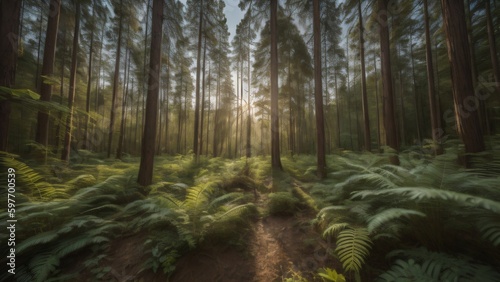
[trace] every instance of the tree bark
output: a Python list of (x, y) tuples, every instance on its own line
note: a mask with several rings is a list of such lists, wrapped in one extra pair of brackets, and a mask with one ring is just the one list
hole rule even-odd
[[(21, 5), (22, 0), (2, 1), (0, 5), (1, 9), (0, 18), (0, 59), (0, 86), (4, 86), (10, 88), (15, 85), (15, 72), (18, 55), (18, 39), (17, 35), (19, 28)], [(4, 100), (0, 102), (0, 151), (7, 151), (9, 126), (9, 118), (11, 110), (11, 106), (9, 100)]]
[(72, 55), (71, 68), (69, 89), (68, 102), (69, 113), (67, 118), (65, 132), (65, 136), (61, 158), (61, 160), (68, 162), (70, 157), (71, 146), (73, 125), (73, 106), (75, 97), (76, 89), (77, 56), (79, 47), (80, 18), (80, 2), (76, 0), (75, 15), (75, 24), (73, 36)]
[[(118, 27), (118, 36), (116, 56), (115, 67), (113, 81), (113, 87), (111, 107), (110, 118), (109, 131), (108, 140), (107, 157), (110, 158), (112, 150), (112, 143), (114, 127), (116, 112), (118, 107), (117, 103), (117, 99), (119, 83), (120, 64), (121, 52), (122, 30), (123, 15), (123, 11), (120, 11)], [(120, 1), (120, 9), (123, 9), (123, 1)]]
[(316, 122), (317, 144), (317, 173), (320, 178), (326, 178), (326, 169), (327, 167), (325, 153), (325, 139), (324, 118), (323, 105), (322, 82), (321, 42), (320, 19), (320, 13), (319, 0), (313, 0), (313, 23), (314, 45), (314, 68), (315, 90), (315, 100)]
[[(86, 108), (85, 127), (84, 132), (83, 149), (90, 149), (89, 138), (89, 129), (90, 115), (89, 117), (90, 111), (90, 96), (91, 92), (92, 72), (93, 50), (94, 34), (95, 33), (91, 32), (89, 51), (89, 59), (88, 68), (87, 81), (86, 104)], [(96, 20), (95, 19), (95, 3), (93, 3), (92, 14), (92, 21)], [(95, 24), (93, 27), (95, 28)]]
[(271, 10), (270, 16), (271, 42), (271, 62), (270, 66), (271, 78), (271, 160), (272, 168), (281, 170), (282, 166), (280, 158), (280, 138), (279, 134), (278, 93), (278, 50), (277, 41), (278, 37), (277, 26), (277, 18), (278, 0), (271, 0), (270, 6)]
[[(500, 95), (500, 69), (497, 54), (496, 43), (493, 23), (491, 13), (490, 0), (485, 0), (486, 10), (487, 24), (488, 38), (490, 54), (493, 73), (495, 78), (496, 84), (497, 95)], [(497, 97), (497, 101), (498, 99), (500, 97)]]
[[(397, 134), (397, 128), (395, 120), (394, 102), (394, 98), (392, 80), (391, 64), (390, 45), (388, 21), (387, 15), (388, 13), (387, 4), (387, 0), (378, 0), (379, 14), (380, 38), (381, 60), (382, 83), (383, 89), (383, 117), (386, 136), (386, 145), (397, 151), (399, 150)], [(390, 162), (395, 165), (399, 165), (399, 159), (397, 155), (390, 157)]]
[(369, 152), (371, 151), (371, 138), (369, 118), (368, 104), (366, 84), (365, 56), (364, 39), (364, 31), (362, 15), (361, 6), (361, 1), (358, 1), (358, 15), (359, 19), (360, 39), (360, 49), (361, 71), (362, 93), (362, 105), (364, 125), (364, 140), (365, 150)]
[(164, 0), (153, 0), (153, 10), (151, 43), (150, 66), (148, 84), (148, 89), (146, 105), (146, 112), (144, 132), (142, 140), (141, 159), (138, 180), (138, 184), (145, 186), (152, 184), (156, 134), (158, 100), (161, 57), (162, 25)]
[[(428, 4), (427, 0), (424, 0), (424, 11), (425, 33), (426, 55), (427, 76), (428, 84), (428, 92), (430, 112), (431, 122), (431, 132), (433, 141), (435, 146), (440, 146), (439, 126), (437, 110), (436, 97), (435, 89), (434, 70), (432, 55), (432, 49), (430, 33), (430, 27), (428, 9)], [(441, 153), (441, 150), (437, 147), (434, 151), (435, 154)]]
[(197, 55), (196, 76), (195, 99), (194, 125), (193, 148), (193, 153), (195, 154), (195, 158), (198, 159), (199, 141), (199, 130), (200, 108), (200, 83), (201, 61), (202, 38), (203, 18), (203, 0), (201, 0), (200, 5), (199, 19), (198, 38)]
[[(51, 0), (50, 9), (50, 14), (48, 20), (43, 59), (43, 63), (41, 75), (44, 76), (51, 76), (53, 73), (58, 29), (61, 5), (61, 0)], [(40, 111), (38, 114), (37, 123), (36, 141), (44, 146), (48, 146), (48, 125), (49, 117), (48, 113)], [(40, 101), (51, 101), (52, 85), (50, 84), (42, 83), (40, 89)]]
[[(441, 0), (444, 26), (447, 41), (448, 57), (450, 62), (452, 85), (452, 89), (454, 101), (457, 130), (465, 146), (465, 153), (477, 153), (485, 150), (485, 146), (479, 118), (477, 108), (479, 104), (478, 98), (474, 94), (473, 82), (471, 72), (471, 64), (468, 39), (466, 26), (464, 5), (463, 1), (445, 0)], [(464, 162), (465, 166), (470, 166), (466, 155)]]

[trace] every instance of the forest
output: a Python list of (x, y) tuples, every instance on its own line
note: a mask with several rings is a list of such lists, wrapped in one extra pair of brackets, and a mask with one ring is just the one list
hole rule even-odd
[(317, 281), (500, 281), (500, 59), (500, 0), (148, 0), (0, 0), (0, 196), (1, 281), (231, 281), (294, 282)]

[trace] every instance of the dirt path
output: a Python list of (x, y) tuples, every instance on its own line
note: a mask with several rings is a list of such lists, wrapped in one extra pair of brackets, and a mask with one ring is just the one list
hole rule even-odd
[[(259, 282), (282, 281), (283, 278), (290, 277), (295, 273), (300, 274), (307, 278), (311, 278), (313, 273), (319, 268), (327, 266), (332, 267), (334, 263), (326, 252), (328, 247), (319, 236), (307, 223), (312, 216), (299, 214), (294, 216), (274, 216), (262, 217), (252, 224), (252, 230), (247, 238), (247, 245), (245, 251), (225, 246), (203, 246), (180, 259), (175, 272), (170, 281), (204, 282), (221, 281), (227, 282), (240, 281)], [(267, 205), (267, 195), (261, 195), (255, 205), (262, 208)]]

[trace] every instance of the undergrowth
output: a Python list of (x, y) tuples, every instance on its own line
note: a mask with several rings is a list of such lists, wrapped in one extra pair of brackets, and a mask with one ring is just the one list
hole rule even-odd
[[(68, 166), (56, 160), (49, 150), (45, 151), (45, 159), (26, 159), (5, 153), (0, 154), (1, 178), (6, 180), (7, 167), (16, 167), (16, 217), (23, 219), (16, 227), (16, 281), (61, 281), (73, 279), (83, 272), (91, 273), (94, 280), (109, 280), (112, 269), (106, 266), (112, 242), (122, 237), (142, 233), (146, 235), (143, 245), (145, 260), (139, 271), (162, 271), (168, 276), (174, 272), (176, 260), (202, 243), (244, 245), (246, 232), (251, 228), (250, 221), (259, 215), (291, 215), (305, 209), (317, 214), (312, 223), (326, 238), (335, 240), (335, 255), (343, 265), (318, 270), (317, 278), (326, 281), (364, 280), (395, 281), (500, 281), (500, 170), (500, 142), (493, 140), (487, 152), (471, 156), (472, 169), (464, 169), (455, 158), (461, 149), (458, 143), (446, 143), (444, 155), (437, 156), (427, 155), (417, 146), (399, 154), (401, 166), (388, 164), (387, 156), (368, 153), (341, 152), (328, 157), (328, 179), (320, 180), (316, 177), (314, 156), (282, 157), (284, 172), (271, 170), (269, 157), (244, 158), (233, 160), (201, 157), (196, 163), (192, 155), (159, 157), (155, 161), (154, 184), (146, 188), (136, 185), (139, 158), (128, 157), (121, 161), (103, 159), (98, 155), (83, 150), (75, 157), (81, 161)], [(258, 211), (254, 202), (259, 194), (267, 194), (266, 212)], [(7, 210), (2, 206), (0, 228), (6, 229)], [(303, 281), (298, 272), (286, 281)], [(68, 272), (64, 267), (76, 264), (80, 267)], [(6, 190), (1, 190), (0, 197), (6, 198)], [(0, 239), (5, 242), (7, 234), (1, 233)], [(0, 280), (8, 279), (3, 272)], [(1, 258), (0, 263), (5, 264), (7, 259)]]

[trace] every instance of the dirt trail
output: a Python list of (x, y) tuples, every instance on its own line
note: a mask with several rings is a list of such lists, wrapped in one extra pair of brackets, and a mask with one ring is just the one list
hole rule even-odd
[[(185, 256), (178, 261), (176, 270), (170, 281), (204, 282), (221, 281), (227, 282), (236, 281), (262, 282), (279, 281), (286, 277), (291, 277), (293, 273), (299, 273), (305, 277), (312, 278), (311, 274), (319, 268), (327, 266), (332, 267), (333, 262), (327, 252), (328, 247), (322, 240), (319, 235), (306, 224), (311, 216), (299, 214), (295, 216), (271, 216), (260, 218), (252, 224), (252, 230), (248, 236), (246, 250), (244, 251), (229, 247), (219, 246), (204, 246)], [(260, 207), (265, 207), (268, 198), (264, 195), (260, 195), (256, 205)]]

